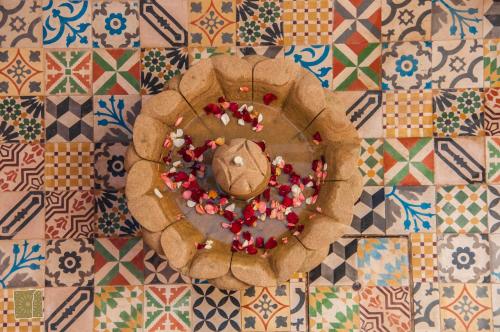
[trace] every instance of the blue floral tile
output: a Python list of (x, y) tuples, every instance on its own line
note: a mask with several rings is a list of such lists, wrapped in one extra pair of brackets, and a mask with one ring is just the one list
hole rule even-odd
[(192, 297), (191, 299), (193, 316), (192, 327), (194, 332), (219, 331), (241, 331), (240, 322), (241, 324), (240, 301), (240, 292), (236, 291), (220, 290), (209, 284), (192, 285)]
[(435, 202), (435, 186), (403, 186), (399, 187), (386, 188), (386, 234), (405, 234), (423, 232), (434, 232), (436, 227)]
[(0, 288), (38, 287), (42, 287), (44, 283), (44, 265), (45, 255), (44, 242), (39, 240), (26, 240), (22, 241), (6, 240), (0, 241)]
[(139, 35), (139, 1), (135, 0), (119, 1), (106, 0), (102, 1), (94, 1), (92, 11), (92, 31), (93, 47), (116, 48), (128, 48), (140, 46)]
[(95, 190), (95, 196), (96, 210), (95, 221), (96, 225), (95, 228), (99, 237), (129, 237), (140, 236), (141, 232), (140, 226), (133, 216), (131, 215), (127, 205), (127, 201), (125, 195), (122, 191), (102, 190)]
[(94, 96), (93, 104), (94, 116), (94, 142), (130, 142), (132, 138), (132, 131), (135, 120), (141, 109), (141, 99), (140, 95), (106, 95), (102, 96)]
[(299, 64), (314, 75), (321, 83), (324, 88), (331, 88), (332, 86), (333, 73), (332, 60), (332, 47), (329, 45), (314, 45), (310, 46), (290, 46), (285, 48), (285, 57), (290, 57), (294, 62)]
[(395, 90), (428, 89), (432, 87), (431, 76), (431, 67), (432, 43), (428, 41), (421, 42), (415, 41), (407, 42), (384, 43), (382, 49), (382, 90)]
[(53, 48), (66, 48), (70, 47), (75, 48), (87, 48), (91, 46), (91, 28), (90, 5), (90, 1), (60, 0), (44, 0), (42, 21), (43, 23), (43, 46)]
[(483, 34), (483, 0), (453, 1), (455, 0), (438, 0), (432, 2), (432, 40), (439, 40), (466, 39), (482, 38)]

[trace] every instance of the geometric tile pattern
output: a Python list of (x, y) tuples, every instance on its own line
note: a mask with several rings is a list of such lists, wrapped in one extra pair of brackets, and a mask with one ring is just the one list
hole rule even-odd
[[(188, 20), (188, 6), (189, 2), (185, 1), (151, 0), (140, 1), (140, 43), (142, 47), (156, 47), (161, 46), (174, 47), (187, 46), (188, 42), (187, 22)], [(164, 29), (167, 25), (170, 29)]]
[(44, 185), (44, 147), (38, 144), (24, 144), (12, 143), (10, 144), (0, 144), (0, 191), (33, 191), (42, 189)]
[(487, 87), (497, 88), (500, 87), (500, 59), (499, 61), (500, 53), (500, 39), (493, 39), (491, 40), (485, 40), (484, 45), (484, 86)]
[[(45, 328), (47, 332), (56, 332), (60, 331), (77, 332), (83, 332), (92, 331), (93, 327), (94, 306), (94, 287), (84, 286), (82, 287), (55, 287), (45, 288), (45, 297), (52, 300), (45, 302), (44, 314), (45, 318)], [(66, 310), (70, 308), (73, 310)]]
[[(432, 39), (437, 40), (464, 39), (471, 39), (481, 37), (483, 34), (482, 30), (483, 24), (482, 20), (483, 10), (483, 1), (479, 0), (472, 0), (465, 2), (433, 2), (432, 13)], [(458, 15), (457, 13), (462, 13)]]
[(310, 331), (357, 331), (360, 325), (359, 310), (359, 297), (358, 292), (347, 286), (316, 286), (311, 287), (309, 301), (309, 323)]
[(89, 51), (52, 51), (46, 53), (46, 84), (47, 94), (54, 95), (84, 95), (89, 94), (91, 83), (90, 71), (91, 55)]
[(487, 194), (486, 185), (479, 185), (441, 186), (437, 188), (436, 199), (437, 229), (439, 233), (488, 233), (487, 216)]
[(206, 0), (208, 1), (193, 2), (189, 14), (189, 44), (195, 46), (222, 46), (228, 44), (234, 45), (236, 41), (236, 9), (234, 3), (220, 0)]
[(45, 149), (46, 149), (45, 162), (45, 188), (48, 190), (88, 190), (93, 188), (94, 180), (94, 174), (92, 166), (94, 150), (94, 145), (91, 143), (47, 143)]
[(382, 1), (382, 41), (409, 41), (430, 40), (431, 32), (431, 1), (417, 1), (419, 2), (407, 1), (404, 2)]
[[(32, 332), (42, 332), (44, 323), (43, 320), (43, 289), (22, 290), (10, 289), (0, 289), (0, 323), (3, 331), (10, 332), (21, 332), (25, 331)], [(19, 319), (21, 317), (24, 319)]]
[(437, 235), (434, 233), (415, 233), (410, 236), (412, 257), (411, 258), (412, 271), (412, 277), (414, 282), (420, 282), (424, 283), (429, 282), (438, 282), (438, 273), (437, 266), (438, 262), (437, 245)]
[(335, 43), (348, 43), (377, 42), (380, 40), (381, 26), (381, 9), (380, 2), (375, 2), (367, 0), (358, 1), (356, 0), (334, 0), (334, 15), (333, 38)]
[(321, 83), (324, 88), (332, 88), (332, 79), (334, 74), (332, 69), (335, 67), (335, 60), (332, 68), (332, 54), (333, 48), (329, 45), (295, 46), (285, 47), (284, 52), (285, 58), (293, 59), (294, 62), (300, 64), (305, 69), (312, 73)]
[(358, 160), (358, 167), (363, 178), (363, 182), (365, 186), (378, 186), (383, 185), (384, 181), (383, 149), (383, 139), (367, 138), (369, 139), (362, 139), (361, 143), (360, 156)]
[(484, 124), (486, 132), (489, 135), (496, 136), (500, 135), (500, 88), (489, 88), (485, 89), (484, 98), (485, 118), (485, 122)]
[(7, 142), (19, 142), (23, 143), (32, 142), (39, 142), (44, 140), (44, 102), (42, 97), (22, 97), (18, 98), (10, 97), (0, 97), (0, 143)]
[(70, 141), (81, 142), (88, 142), (93, 140), (93, 121), (92, 98), (84, 96), (52, 96), (47, 98), (46, 119), (46, 137), (47, 141), (56, 142), (66, 142)]
[(289, 289), (288, 284), (283, 284), (276, 287), (252, 287), (242, 291), (241, 300), (242, 330), (246, 331), (272, 331), (281, 332), (290, 331), (290, 325), (289, 316), (290, 318)]
[(440, 283), (440, 311), (442, 331), (472, 331), (491, 330), (492, 323), (491, 318), (492, 314), (491, 309), (491, 291), (489, 285), (471, 284), (448, 284)]
[(29, 192), (0, 192), (0, 218), (0, 240), (15, 239), (44, 238), (44, 194), (40, 191), (31, 191)]
[(385, 137), (432, 137), (433, 129), (432, 90), (421, 91), (383, 92), (383, 125), (385, 132)]
[(281, 22), (281, 1), (272, 1), (260, 0), (255, 3), (240, 2), (237, 6), (236, 10), (237, 30), (237, 46), (243, 46), (270, 45), (283, 45), (283, 30)]
[(42, 49), (20, 49), (13, 48), (0, 50), (0, 95), (11, 96), (38, 96), (44, 94), (43, 56)]
[(417, 185), (429, 185), (433, 184), (434, 178), (434, 156), (432, 139), (428, 138), (396, 138), (394, 139), (386, 139), (384, 146), (384, 161), (385, 183), (389, 185), (400, 185), (404, 186)]
[(324, 0), (283, 0), (282, 8), (283, 8), (284, 40), (285, 45), (321, 45), (330, 44), (332, 37), (333, 15), (333, 2)]
[(500, 183), (500, 138), (494, 137), (488, 137), (486, 142), (487, 174), (487, 179), (488, 183), (496, 184)]
[(144, 321), (144, 328), (148, 331), (190, 331), (190, 307), (191, 291), (189, 286), (185, 285), (174, 285), (162, 286), (146, 286), (145, 288)]
[(95, 240), (95, 265), (94, 265), (96, 284), (99, 285), (139, 285), (143, 283), (144, 277), (144, 256), (142, 238), (136, 238), (127, 239), (115, 238), (111, 239), (99, 238)]
[(413, 305), (415, 325), (415, 331), (418, 332), (440, 332), (439, 309), (439, 288), (437, 283), (415, 282), (413, 290)]
[(434, 132), (435, 136), (442, 137), (471, 136), (484, 136), (484, 130), (483, 92), (482, 89), (453, 89), (439, 90), (435, 89), (433, 93), (434, 123)]
[(94, 49), (93, 58), (93, 91), (95, 95), (100, 95), (115, 94), (120, 95), (135, 94), (139, 93), (140, 67), (140, 55), (138, 51), (122, 49)]
[(95, 287), (94, 320), (94, 330), (103, 331), (141, 331), (143, 324), (143, 311), (144, 295), (142, 286), (105, 286), (105, 287)]
[(366, 286), (360, 292), (360, 323), (361, 331), (407, 331), (411, 329), (411, 323), (410, 295), (408, 287), (394, 287)]
[(352, 285), (357, 280), (357, 262), (356, 260), (358, 239), (340, 239), (331, 245), (330, 246), (329, 253), (322, 263), (308, 273), (310, 286)]
[(386, 211), (385, 200), (384, 187), (377, 187), (374, 186), (370, 187), (364, 187), (364, 188), (359, 199), (355, 204), (354, 209), (353, 219), (351, 223), (351, 227), (354, 231), (354, 233), (367, 234), (384, 234), (386, 229), (386, 220), (385, 216)]
[(2, 2), (1, 6), (4, 11), (9, 13), (9, 19), (2, 20), (0, 27), (0, 47), (4, 48), (9, 47), (34, 47), (41, 46), (42, 38), (42, 25), (41, 20), (42, 10), (41, 5), (32, 5), (28, 2), (21, 2), (10, 0)]

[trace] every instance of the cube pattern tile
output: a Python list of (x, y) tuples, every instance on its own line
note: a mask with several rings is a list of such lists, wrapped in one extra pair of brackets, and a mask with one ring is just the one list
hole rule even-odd
[[(1, 0), (0, 9), (0, 331), (198, 331), (377, 332), (500, 331), (500, 4), (493, 0), (185, 0), (35, 0), (29, 1)], [(202, 280), (192, 280), (174, 270), (163, 256), (157, 254), (142, 241), (141, 228), (128, 209), (125, 194), (124, 152), (131, 141), (133, 124), (144, 102), (166, 88), (166, 82), (201, 60), (220, 54), (251, 55), (291, 59), (314, 75), (324, 87), (340, 95), (347, 108), (346, 113), (362, 138), (358, 167), (363, 177), (363, 192), (355, 207), (349, 236), (331, 245), (324, 261), (313, 270), (274, 287), (254, 287), (241, 291), (220, 290)]]

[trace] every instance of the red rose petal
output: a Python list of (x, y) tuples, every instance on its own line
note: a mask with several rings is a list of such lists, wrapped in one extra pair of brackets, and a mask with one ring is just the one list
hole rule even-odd
[(272, 102), (277, 99), (277, 95), (276, 97), (275, 95), (271, 93), (268, 93), (263, 96), (263, 101), (265, 105), (269, 105)]
[(241, 224), (237, 222), (233, 222), (231, 225), (230, 230), (232, 233), (237, 234), (241, 231), (242, 227), (242, 225)]
[(243, 215), (246, 220), (247, 220), (254, 216), (255, 212), (252, 206), (253, 205), (248, 204), (244, 209), (243, 211)]
[(277, 245), (278, 244), (274, 237), (270, 237), (266, 243), (265, 245), (265, 249), (267, 249), (267, 250), (275, 248)]
[(250, 232), (246, 231), (242, 233), (242, 236), (244, 240), (249, 241), (250, 241), (252, 236)]
[(257, 254), (258, 251), (256, 247), (252, 245), (248, 245), (250, 246), (247, 246), (246, 250), (247, 254), (253, 255)]
[(313, 135), (313, 139), (318, 142), (322, 142), (322, 138), (319, 132), (317, 132)]
[(286, 174), (290, 174), (293, 170), (293, 166), (290, 164), (285, 164), (283, 168), (283, 172)]
[(279, 195), (281, 196), (285, 196), (291, 191), (291, 187), (287, 185), (281, 185), (279, 188)]
[(289, 197), (284, 197), (282, 203), (285, 207), (289, 207), (293, 205), (293, 200)]
[(233, 221), (235, 216), (234, 212), (228, 210), (224, 210), (223, 215), (224, 218), (229, 221)]
[(263, 248), (264, 246), (264, 238), (262, 237), (257, 237), (255, 241), (255, 246), (258, 248)]

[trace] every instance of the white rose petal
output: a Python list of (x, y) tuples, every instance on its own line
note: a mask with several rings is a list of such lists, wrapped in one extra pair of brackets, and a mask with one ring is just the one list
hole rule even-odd
[(186, 203), (188, 207), (192, 208), (192, 207), (196, 206), (196, 203), (194, 201), (190, 200), (189, 199)]
[(245, 121), (243, 119), (239, 119), (238, 121), (238, 125), (243, 126), (245, 125)]
[(221, 117), (220, 119), (225, 126), (227, 126), (227, 125), (230, 121), (230, 119), (227, 113), (224, 113)]

